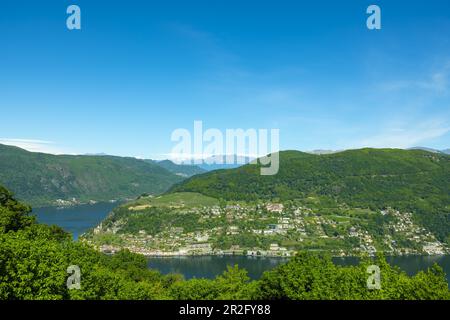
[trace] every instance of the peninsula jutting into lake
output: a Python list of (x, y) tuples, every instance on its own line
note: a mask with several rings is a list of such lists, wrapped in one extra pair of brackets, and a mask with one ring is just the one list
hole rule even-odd
[[(159, 196), (143, 196), (114, 209), (110, 215), (83, 237), (104, 252), (115, 252), (123, 248), (149, 256), (221, 255), (272, 256), (288, 257), (302, 250), (326, 252), (334, 256), (354, 256), (363, 255), (374, 256), (378, 252), (388, 255), (442, 255), (449, 252), (446, 240), (447, 221), (441, 217), (448, 202), (448, 195), (443, 194), (448, 185), (441, 177), (449, 176), (449, 156), (418, 150), (362, 149), (323, 155), (316, 155), (290, 151), (280, 153), (280, 173), (272, 177), (259, 176), (258, 167), (250, 164), (234, 169), (200, 174), (174, 186), (169, 192)], [(432, 193), (425, 190), (424, 178)], [(433, 190), (442, 190), (440, 198)], [(424, 170), (427, 165), (432, 171)]]
[[(346, 307), (345, 316), (385, 312), (385, 308), (374, 308), (365, 300), (397, 300), (450, 300), (450, 39), (450, 2), (443, 0), (387, 1), (228, 0), (112, 1), (38, 1), (0, 1), (0, 297), (2, 308), (11, 305), (13, 315), (43, 307), (43, 318), (93, 306), (103, 318), (129, 306), (127, 315), (162, 311), (165, 318), (281, 318), (280, 312), (292, 308), (295, 314), (309, 306), (317, 317), (325, 309), (339, 315), (338, 307)], [(61, 303), (34, 304), (28, 300), (65, 300)], [(106, 304), (85, 302), (89, 300), (117, 300)], [(417, 312), (411, 303), (401, 311)], [(335, 300), (328, 304), (303, 300)], [(54, 311), (57, 304), (64, 308), (63, 313)], [(127, 303), (123, 300), (155, 300)]]

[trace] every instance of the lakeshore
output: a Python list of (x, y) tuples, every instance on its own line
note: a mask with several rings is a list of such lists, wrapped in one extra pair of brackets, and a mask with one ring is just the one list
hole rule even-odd
[[(219, 250), (206, 253), (192, 253), (176, 251), (171, 252), (157, 251), (143, 251), (139, 248), (129, 247), (130, 251), (145, 255), (148, 261), (148, 267), (153, 268), (164, 274), (173, 273), (181, 273), (185, 278), (200, 277), (213, 278), (224, 271), (228, 265), (237, 264), (248, 271), (250, 277), (256, 279), (265, 271), (269, 270), (282, 263), (289, 261), (288, 252), (291, 256), (294, 253), (282, 250), (277, 253), (268, 251), (255, 255), (248, 251), (244, 254), (244, 250)], [(94, 205), (85, 205), (59, 209), (54, 207), (48, 208), (40, 208), (33, 210), (39, 221), (58, 225), (67, 231), (73, 234), (74, 239), (78, 239), (78, 236), (95, 226), (110, 213), (115, 204), (99, 203)], [(385, 258), (391, 265), (396, 265), (409, 274), (413, 274), (430, 266), (435, 262), (443, 268), (447, 275), (447, 279), (450, 281), (450, 255), (431, 255), (399, 254), (397, 255), (389, 255)], [(345, 256), (337, 254), (332, 254), (334, 263), (342, 265), (356, 265), (360, 258), (351, 255)], [(117, 246), (103, 246), (103, 250), (97, 249), (106, 253), (113, 254), (122, 248)]]

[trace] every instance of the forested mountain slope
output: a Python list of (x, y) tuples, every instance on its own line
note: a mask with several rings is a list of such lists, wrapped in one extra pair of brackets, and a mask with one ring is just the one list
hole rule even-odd
[(0, 182), (13, 192), (17, 198), (35, 206), (56, 204), (57, 199), (72, 201), (73, 197), (78, 201), (85, 202), (90, 200), (101, 201), (116, 199), (133, 198), (143, 193), (160, 193), (166, 191), (173, 183), (180, 182), (183, 178), (163, 168), (155, 163), (151, 163), (133, 158), (126, 158), (111, 156), (54, 155), (29, 152), (13, 146), (0, 145)]
[(285, 200), (315, 196), (322, 196), (353, 207), (380, 209), (388, 207), (411, 211), (420, 222), (434, 232), (442, 240), (448, 240), (450, 232), (450, 159), (449, 155), (432, 153), (421, 150), (377, 149), (367, 149), (350, 150), (337, 153), (317, 155), (294, 151), (280, 151), (280, 168), (278, 174), (271, 176), (261, 176), (259, 165), (253, 164), (230, 170), (219, 170), (195, 176), (180, 183), (171, 188), (171, 192), (196, 192), (213, 197), (234, 200), (278, 199)]

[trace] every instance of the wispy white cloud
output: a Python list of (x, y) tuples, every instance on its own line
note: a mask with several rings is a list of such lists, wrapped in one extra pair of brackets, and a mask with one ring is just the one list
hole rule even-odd
[(352, 148), (369, 147), (380, 148), (386, 147), (391, 148), (407, 148), (417, 146), (425, 145), (432, 140), (441, 137), (450, 132), (450, 125), (440, 120), (430, 120), (418, 124), (412, 123), (401, 127), (393, 126), (384, 128), (381, 132), (369, 137), (356, 141), (347, 147)]
[(31, 139), (20, 139), (4, 138), (0, 138), (0, 144), (15, 146), (33, 152), (37, 152), (53, 154), (68, 154), (65, 152), (57, 146), (54, 142), (50, 141)]
[(450, 62), (446, 62), (439, 70), (436, 70), (427, 75), (423, 76), (422, 79), (412, 80), (398, 80), (390, 81), (386, 82), (381, 85), (381, 89), (388, 91), (395, 91), (407, 89), (418, 89), (429, 90), (434, 91), (440, 93), (447, 93), (450, 88)]

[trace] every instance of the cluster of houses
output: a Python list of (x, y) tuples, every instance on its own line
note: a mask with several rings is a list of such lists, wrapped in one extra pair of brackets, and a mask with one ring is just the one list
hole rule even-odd
[[(330, 241), (326, 238), (347, 239), (356, 238), (358, 244), (346, 251), (337, 249), (333, 252), (343, 255), (349, 255), (363, 253), (375, 255), (377, 248), (375, 241), (369, 232), (357, 224), (349, 225), (350, 219), (343, 223), (338, 222), (327, 216), (322, 216), (314, 213), (311, 209), (299, 206), (286, 207), (279, 203), (268, 203), (250, 206), (235, 204), (222, 207), (217, 206), (196, 208), (189, 209), (187, 212), (199, 214), (199, 221), (215, 220), (209, 223), (216, 226), (192, 232), (186, 232), (183, 227), (170, 227), (155, 235), (148, 235), (143, 229), (136, 234), (117, 234), (121, 241), (131, 251), (150, 256), (212, 255), (283, 256), (292, 256), (296, 251), (282, 246), (279, 240), (290, 236), (295, 238), (294, 242), (300, 243), (307, 240), (310, 242), (319, 240)], [(422, 250), (400, 247), (391, 235), (387, 234), (383, 238), (384, 244), (383, 251), (394, 254), (416, 254), (420, 253), (435, 254), (446, 254), (447, 248), (432, 235), (423, 228), (414, 224), (411, 213), (402, 213), (391, 209), (381, 210), (380, 215), (392, 215), (394, 219), (390, 219), (387, 227), (395, 234), (416, 242), (422, 246)], [(251, 234), (265, 239), (266, 247), (241, 247), (237, 243), (228, 248), (221, 248), (215, 241), (218, 235), (228, 236), (232, 239), (242, 233)], [(106, 230), (116, 234), (126, 221), (117, 221)], [(117, 248), (103, 244), (99, 249), (105, 252), (114, 252)], [(100, 224), (92, 233), (97, 234), (104, 232), (105, 228)], [(260, 228), (249, 228), (253, 221)], [(324, 232), (324, 226), (333, 231)], [(216, 225), (214, 221), (223, 221)]]
[(411, 254), (424, 253), (430, 255), (441, 255), (447, 252), (445, 245), (438, 241), (435, 236), (424, 228), (414, 223), (412, 213), (402, 213), (397, 210), (389, 208), (381, 211), (381, 215), (392, 215), (394, 218), (393, 222), (388, 227), (395, 233), (400, 233), (407, 239), (418, 244), (422, 247), (422, 252), (419, 252), (410, 248), (396, 248), (396, 240), (391, 240), (390, 247), (392, 253), (400, 255), (403, 254)]

